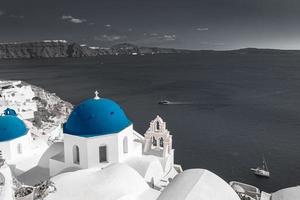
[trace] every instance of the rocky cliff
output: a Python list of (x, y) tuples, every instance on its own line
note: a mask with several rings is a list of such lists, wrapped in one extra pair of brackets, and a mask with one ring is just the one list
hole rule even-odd
[(68, 43), (67, 41), (59, 40), (52, 40), (48, 41), (33, 42), (15, 43), (8, 43), (0, 44), (0, 59), (11, 59), (34, 58), (50, 58), (73, 57), (93, 57), (105, 55), (139, 55), (146, 54), (169, 53), (186, 53), (190, 51), (184, 50), (180, 50), (163, 48), (143, 47), (138, 47), (138, 46), (126, 43), (115, 45), (110, 48), (91, 47), (84, 45), (80, 45), (76, 43)]

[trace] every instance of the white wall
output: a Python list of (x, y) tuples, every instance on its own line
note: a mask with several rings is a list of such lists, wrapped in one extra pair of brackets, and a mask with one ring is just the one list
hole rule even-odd
[(18, 113), (22, 118), (22, 119), (26, 119), (24, 120), (29, 119), (34, 119), (34, 111), (30, 110), (28, 111), (22, 111)]
[[(29, 153), (30, 147), (30, 141), (31, 141), (30, 137), (30, 133), (28, 133), (24, 136), (22, 136), (13, 140), (8, 141), (4, 142), (0, 142), (0, 149), (2, 152), (2, 157), (7, 160), (15, 159), (24, 154)], [(19, 151), (19, 144), (21, 144), (21, 148), (22, 152), (20, 154)]]
[[(134, 141), (136, 138), (134, 134), (133, 126), (131, 125), (125, 129), (118, 134), (117, 133), (118, 139), (119, 158), (119, 162), (123, 162), (127, 159), (134, 156), (141, 156), (142, 154), (142, 144), (140, 143), (134, 142)], [(124, 138), (127, 137), (128, 145), (128, 151), (129, 152), (125, 153), (123, 147)]]
[(65, 167), (65, 163), (57, 160), (51, 159), (49, 161), (49, 173), (51, 177), (56, 175), (60, 173)]
[[(86, 138), (84, 137), (80, 137), (68, 134), (64, 134), (64, 145), (65, 159), (66, 167), (72, 167), (89, 168), (95, 166), (105, 166), (109, 163), (117, 163), (122, 162), (127, 159), (133, 156), (142, 155), (142, 148), (141, 144), (136, 144), (134, 141), (133, 126), (131, 125), (118, 133)], [(107, 162), (100, 163), (99, 156), (99, 146), (106, 146), (107, 150)], [(73, 148), (75, 144), (79, 147), (80, 159), (80, 164), (73, 164)], [(128, 145), (128, 151), (129, 152), (125, 153), (123, 147), (123, 142), (125, 137), (127, 137)]]
[(2, 153), (2, 158), (7, 159), (5, 160), (9, 160), (11, 156), (10, 146), (10, 142), (9, 141), (7, 142), (0, 142), (0, 150)]
[(163, 169), (165, 173), (169, 172), (174, 165), (174, 149), (172, 149), (170, 153), (167, 157), (160, 157), (159, 159), (163, 168)]
[[(108, 134), (110, 135), (106, 135), (90, 138), (87, 139), (88, 145), (88, 167), (92, 167), (98, 165), (105, 165), (108, 163), (115, 163), (119, 161), (118, 146), (118, 139), (117, 134)], [(101, 163), (100, 164), (99, 155), (99, 147), (101, 146), (106, 146), (107, 150), (107, 162)]]
[(148, 182), (156, 184), (159, 182), (164, 175), (164, 174), (161, 164), (160, 165), (159, 161), (154, 161), (150, 163), (144, 176), (145, 181)]
[[(88, 168), (87, 145), (87, 143), (86, 138), (82, 137), (80, 137), (68, 134), (64, 134), (64, 145), (65, 163), (66, 167), (71, 167)], [(78, 164), (73, 163), (73, 149), (74, 145), (76, 145), (79, 147), (79, 151), (80, 163)]]
[(0, 186), (0, 199), (3, 200), (13, 200), (15, 199), (13, 195), (14, 193), (13, 189), (14, 185), (13, 184), (13, 180), (10, 168), (6, 165), (5, 165), (0, 168), (0, 175), (5, 179), (5, 183), (4, 186)]

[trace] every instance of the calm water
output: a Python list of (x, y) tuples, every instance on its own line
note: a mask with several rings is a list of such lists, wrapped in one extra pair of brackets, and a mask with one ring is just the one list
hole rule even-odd
[[(236, 180), (255, 185), (266, 191), (271, 192), (281, 188), (300, 184), (300, 59), (295, 56), (283, 56), (227, 55), (218, 53), (209, 55), (200, 54), (186, 55), (162, 55), (133, 57), (106, 57), (94, 59), (69, 59), (0, 61), (0, 79), (20, 79), (39, 86), (56, 93), (62, 98), (75, 104), (86, 98), (93, 97), (96, 89), (100, 91), (101, 96), (111, 98), (120, 103), (134, 123), (135, 129), (143, 134), (148, 127), (149, 121), (159, 114), (167, 121), (168, 128), (174, 136), (175, 160), (186, 169), (196, 167), (208, 169), (218, 174), (227, 181)], [(272, 174), (271, 179), (264, 179), (254, 176), (249, 169), (260, 165), (263, 153), (266, 158)], [(156, 104), (161, 99), (182, 102), (188, 102), (188, 104), (163, 106)]]

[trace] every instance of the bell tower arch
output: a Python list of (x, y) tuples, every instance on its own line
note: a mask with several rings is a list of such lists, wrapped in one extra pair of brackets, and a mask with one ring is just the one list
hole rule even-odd
[(161, 117), (157, 115), (155, 119), (150, 122), (150, 126), (146, 132), (145, 135), (145, 143), (143, 151), (144, 151), (144, 154), (152, 154), (157, 155), (161, 157), (166, 157), (171, 153), (172, 147), (172, 136), (166, 128), (166, 122), (163, 121)]

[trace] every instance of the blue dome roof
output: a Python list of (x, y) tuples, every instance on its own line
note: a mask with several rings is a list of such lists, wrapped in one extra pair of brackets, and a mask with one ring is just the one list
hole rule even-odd
[(9, 141), (25, 135), (26, 135), (28, 130), (26, 127), (26, 126), (23, 121), (13, 114), (14, 115), (6, 115), (0, 116), (0, 142)]
[(122, 109), (118, 104), (111, 100), (103, 98), (98, 99), (89, 99), (84, 101), (77, 106), (70, 115), (67, 121), (64, 125), (64, 133), (84, 137), (90, 137), (104, 135), (113, 133), (117, 133), (132, 124), (132, 123), (127, 117)]
[(16, 112), (14, 112), (16, 111), (10, 108), (8, 108), (4, 110), (4, 115), (8, 115), (17, 116)]

